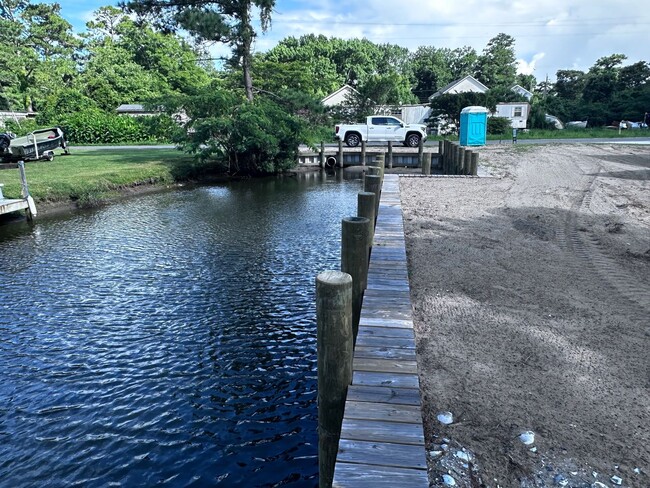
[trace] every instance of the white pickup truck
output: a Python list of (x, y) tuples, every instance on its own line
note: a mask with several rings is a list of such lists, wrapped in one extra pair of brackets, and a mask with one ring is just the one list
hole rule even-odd
[(357, 124), (351, 125), (341, 124), (335, 125), (335, 137), (343, 141), (350, 147), (355, 147), (359, 145), (361, 141), (372, 142), (383, 142), (387, 141), (400, 142), (409, 147), (417, 147), (421, 140), (425, 141), (427, 136), (426, 129), (426, 125), (420, 124), (407, 124), (396, 117), (388, 116), (368, 116), (366, 124)]

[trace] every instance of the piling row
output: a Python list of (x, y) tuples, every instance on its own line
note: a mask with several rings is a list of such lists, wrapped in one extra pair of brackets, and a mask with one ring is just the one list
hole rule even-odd
[[(326, 289), (324, 296), (317, 296), (318, 347), (319, 451), (319, 488), (377, 486), (428, 486), (416, 361), (403, 229), (399, 196), (399, 178), (395, 175), (384, 175), (385, 157), (380, 154), (364, 177), (364, 191), (359, 193), (357, 216), (342, 219), (342, 236), (341, 270), (324, 273), (317, 278), (317, 295)], [(335, 339), (325, 337), (333, 326), (346, 329), (331, 334)], [(324, 309), (330, 301), (335, 311), (329, 313)], [(347, 367), (352, 363), (352, 378), (348, 379)], [(330, 350), (342, 341), (342, 347), (335, 353)], [(341, 395), (346, 398), (345, 407), (340, 407)], [(332, 281), (331, 288), (325, 288), (324, 281)], [(320, 413), (324, 409), (336, 409), (336, 412)], [(352, 337), (352, 350), (348, 346), (348, 336)]]
[(479, 152), (459, 145), (455, 142), (445, 140), (440, 142), (439, 149), (442, 173), (445, 175), (471, 175), (476, 176), (478, 171)]

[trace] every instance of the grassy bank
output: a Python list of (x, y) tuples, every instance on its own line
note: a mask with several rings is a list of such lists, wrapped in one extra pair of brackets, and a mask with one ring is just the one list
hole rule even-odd
[[(594, 138), (612, 138), (616, 139), (623, 138), (650, 137), (650, 130), (643, 129), (641, 130), (622, 130), (620, 135), (617, 130), (598, 128), (588, 128), (586, 129), (543, 130), (539, 129), (533, 129), (526, 132), (518, 131), (518, 140), (535, 139), (571, 139)], [(501, 134), (488, 134), (487, 140), (511, 140), (512, 132)], [(458, 135), (445, 136), (447, 140), (458, 140)], [(437, 136), (431, 136), (429, 140), (442, 140), (444, 137)]]
[[(57, 155), (52, 162), (39, 161), (25, 163), (26, 174), (30, 192), (37, 202), (75, 202), (81, 205), (90, 205), (115, 196), (121, 190), (146, 184), (169, 184), (186, 179), (197, 169), (194, 162), (183, 153), (172, 149), (140, 149), (136, 150), (122, 149), (99, 150), (86, 148), (75, 150), (72, 155), (64, 156)], [(5, 184), (3, 194), (8, 198), (20, 198), (20, 181), (18, 169), (0, 170), (0, 182)]]

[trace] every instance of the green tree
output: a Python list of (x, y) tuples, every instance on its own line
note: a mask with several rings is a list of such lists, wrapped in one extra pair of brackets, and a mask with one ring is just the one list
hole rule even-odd
[(253, 25), (253, 8), (258, 8), (262, 31), (266, 30), (270, 24), (272, 9), (276, 0), (132, 0), (123, 4), (128, 11), (153, 18), (153, 23), (173, 32), (183, 28), (200, 41), (223, 42), (232, 48), (231, 66), (242, 68), (243, 83), (247, 100), (252, 101), (254, 96), (251, 70), (252, 62), (252, 45), (256, 35)]
[(70, 84), (76, 73), (73, 56), (80, 43), (72, 32), (72, 26), (60, 16), (60, 6), (56, 4), (31, 4), (27, 1), (5, 0), (0, 3), (0, 81), (3, 105), (34, 112), (49, 94)]
[(612, 96), (617, 89), (618, 81), (618, 73), (620, 70), (620, 66), (627, 56), (620, 54), (612, 54), (614, 55), (599, 58), (593, 66), (588, 71), (583, 92), (583, 99), (587, 102), (593, 102), (606, 103)]
[(554, 86), (554, 91), (558, 97), (570, 100), (578, 100), (582, 95), (586, 82), (586, 76), (584, 72), (577, 70), (558, 70), (556, 74), (556, 82)]
[(515, 42), (514, 38), (504, 33), (500, 33), (489, 41), (486, 47), (478, 58), (477, 63), (477, 79), (489, 88), (506, 87), (510, 87), (514, 85), (516, 80), (516, 60), (514, 48)]

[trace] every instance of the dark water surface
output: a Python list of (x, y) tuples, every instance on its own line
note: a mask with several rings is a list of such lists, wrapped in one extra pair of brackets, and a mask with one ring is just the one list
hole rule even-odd
[(339, 267), (340, 218), (355, 213), (359, 181), (344, 182), (314, 174), (162, 193), (136, 198), (101, 209), (60, 218), (0, 226), (0, 486), (9, 486), (267, 486), (315, 486), (317, 482), (316, 334), (313, 289), (316, 272)]

